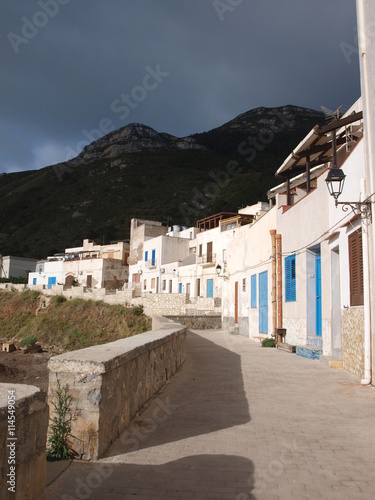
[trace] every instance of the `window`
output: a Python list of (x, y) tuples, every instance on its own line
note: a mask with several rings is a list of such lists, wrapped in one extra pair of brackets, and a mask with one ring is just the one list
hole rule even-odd
[(151, 288), (154, 289), (155, 289), (155, 278), (152, 278), (151, 281)]
[(213, 248), (213, 244), (212, 242), (208, 242), (207, 245), (207, 263), (208, 263), (212, 262), (213, 252), (212, 254)]
[(148, 289), (147, 288), (147, 281), (145, 278), (144, 283), (144, 290)]
[(145, 251), (145, 259), (144, 259), (147, 263), (148, 259), (148, 251)]
[(350, 286), (350, 306), (359, 306), (364, 304), (363, 277), (363, 267), (362, 244), (362, 233), (360, 229), (350, 235), (348, 239), (349, 247), (349, 264)]
[(36, 285), (37, 283), (37, 278), (33, 278), (33, 285)]
[(246, 278), (244, 278), (242, 284), (242, 288), (243, 292), (246, 292)]
[(256, 275), (252, 275), (251, 278), (251, 306), (252, 308), (256, 308), (257, 306), (257, 284)]
[(227, 250), (225, 249), (223, 249), (223, 262), (226, 263), (227, 261)]
[(166, 280), (164, 280), (166, 279), (162, 280), (162, 290), (165, 291), (166, 289)]
[(285, 301), (287, 302), (296, 301), (296, 258), (295, 254), (285, 258)]
[(202, 255), (202, 244), (200, 244), (198, 250), (198, 256), (201, 257)]

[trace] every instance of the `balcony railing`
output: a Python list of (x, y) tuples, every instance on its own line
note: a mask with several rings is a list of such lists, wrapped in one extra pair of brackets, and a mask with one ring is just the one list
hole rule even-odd
[(216, 255), (214, 254), (206, 254), (197, 257), (197, 263), (201, 265), (205, 265), (207, 266), (214, 265), (216, 261)]
[(157, 259), (155, 259), (151, 260), (145, 261), (145, 267), (148, 269), (153, 269), (157, 267)]

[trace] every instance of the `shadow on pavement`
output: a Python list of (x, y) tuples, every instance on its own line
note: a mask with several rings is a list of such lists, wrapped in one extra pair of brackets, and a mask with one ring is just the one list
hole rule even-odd
[(214, 498), (232, 498), (236, 500), (244, 500), (255, 499), (251, 492), (253, 488), (253, 463), (245, 458), (227, 455), (199, 455), (187, 457), (160, 465), (111, 464), (74, 463), (74, 476), (70, 472), (69, 481), (64, 481), (64, 474), (52, 485), (47, 490), (46, 499), (55, 500), (59, 499), (70, 500), (82, 499), (99, 500), (141, 498), (145, 499), (150, 498), (199, 498), (203, 499)]
[(183, 366), (166, 387), (163, 393), (151, 401), (149, 407), (139, 416), (135, 418), (130, 426), (111, 447), (104, 456), (109, 457), (177, 441), (210, 433), (250, 422), (249, 408), (245, 392), (239, 355), (214, 343), (199, 335), (189, 332), (186, 341), (186, 359)]

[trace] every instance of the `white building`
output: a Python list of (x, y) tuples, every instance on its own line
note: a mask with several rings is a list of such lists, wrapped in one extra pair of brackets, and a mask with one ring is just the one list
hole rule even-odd
[[(286, 342), (297, 346), (297, 352), (305, 357), (318, 358), (322, 351), (324, 355), (341, 359), (345, 368), (360, 377), (364, 375), (364, 277), (367, 271), (366, 259), (362, 259), (362, 232), (364, 220), (356, 209), (343, 212), (328, 193), (326, 181), (329, 166), (341, 167), (347, 177), (342, 199), (348, 201), (358, 201), (363, 198), (364, 158), (362, 137), (363, 133), (361, 99), (343, 116), (324, 126), (314, 128), (289, 156), (276, 173), (287, 177), (287, 182), (269, 191), (269, 197), (276, 200), (277, 216), (276, 230), (281, 244), (280, 252), (282, 256), (278, 272), (282, 282), (282, 300), (277, 301), (278, 318), (282, 318), (277, 327), (286, 328)], [(301, 168), (306, 171), (302, 175)]]
[(38, 261), (35, 273), (30, 273), (28, 284), (42, 286), (49, 288), (56, 284), (63, 285), (70, 288), (73, 284), (86, 286), (88, 288), (100, 288), (121, 289), (128, 280), (128, 269), (127, 262), (129, 254), (129, 244), (122, 242), (115, 243), (107, 245), (97, 245), (92, 240), (84, 239), (82, 247), (67, 248), (63, 254), (58, 254), (43, 261)]
[(25, 278), (27, 277), (29, 272), (34, 271), (37, 261), (36, 259), (30, 259), (21, 257), (9, 256), (0, 256), (0, 278), (16, 278), (20, 277)]

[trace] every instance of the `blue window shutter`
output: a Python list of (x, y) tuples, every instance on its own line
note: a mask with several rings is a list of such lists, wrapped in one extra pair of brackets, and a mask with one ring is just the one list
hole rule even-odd
[(153, 250), (152, 251), (152, 264), (154, 267), (155, 263), (155, 253), (156, 253), (155, 249)]
[(296, 301), (296, 267), (295, 254), (285, 258), (285, 301), (287, 302)]
[(147, 263), (148, 259), (148, 251), (146, 251), (145, 254), (145, 260)]
[(256, 275), (252, 275), (251, 278), (251, 306), (252, 308), (256, 308), (257, 306), (257, 297), (256, 286), (257, 288), (256, 281)]

